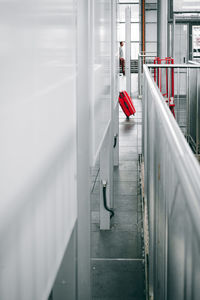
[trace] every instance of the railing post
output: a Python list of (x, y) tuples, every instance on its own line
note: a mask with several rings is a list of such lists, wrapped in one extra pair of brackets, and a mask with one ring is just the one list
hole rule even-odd
[(190, 71), (188, 67), (187, 68), (187, 76), (186, 74), (187, 78), (186, 76), (187, 86), (187, 140), (189, 143), (190, 137), (190, 86), (189, 75), (189, 71)]
[(180, 106), (180, 70), (181, 69), (177, 68), (177, 107), (178, 105), (177, 110), (177, 121), (179, 125), (179, 121), (181, 120), (179, 120), (180, 112), (179, 114)]
[(138, 98), (141, 98), (141, 56), (142, 55), (138, 54)]

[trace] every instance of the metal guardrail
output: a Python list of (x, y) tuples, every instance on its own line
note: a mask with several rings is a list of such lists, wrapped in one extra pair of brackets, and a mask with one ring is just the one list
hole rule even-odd
[(199, 65), (200, 63), (200, 61), (189, 60), (188, 63), (194, 65)]
[(136, 59), (131, 59), (130, 64), (131, 62), (131, 73), (138, 73), (138, 60)]
[[(138, 73), (138, 60), (136, 59), (131, 59), (130, 62), (130, 70), (131, 74), (136, 73)], [(122, 66), (119, 66), (119, 72), (122, 73)]]
[[(169, 90), (169, 96), (170, 98), (171, 80), (172, 73), (171, 70), (173, 70), (174, 82), (173, 88), (174, 92), (173, 100), (175, 104), (175, 111), (176, 119), (181, 129), (192, 149), (195, 154), (199, 157), (200, 153), (200, 117), (199, 113), (200, 109), (200, 64), (181, 64), (171, 65), (165, 64), (161, 65), (147, 64), (149, 69), (154, 72), (155, 68), (159, 70), (159, 76), (163, 78), (158, 78), (157, 81), (163, 82), (164, 77), (168, 76), (168, 83), (167, 90)], [(166, 84), (164, 79), (164, 88), (166, 91)], [(162, 95), (164, 92), (162, 89)]]
[(200, 289), (199, 279), (200, 273), (200, 262), (199, 258), (200, 248), (200, 167), (180, 129), (175, 119), (166, 104), (163, 97), (153, 79), (149, 69), (144, 64), (144, 83), (143, 106), (143, 144), (144, 166), (145, 196), (148, 206), (149, 236), (149, 299), (168, 299), (172, 300), (193, 299), (199, 299)]
[(143, 65), (146, 63), (153, 63), (154, 59), (156, 55), (156, 54), (152, 52), (152, 53), (149, 52), (148, 54), (143, 52), (138, 54), (138, 96), (140, 99), (142, 95), (142, 91), (143, 75)]

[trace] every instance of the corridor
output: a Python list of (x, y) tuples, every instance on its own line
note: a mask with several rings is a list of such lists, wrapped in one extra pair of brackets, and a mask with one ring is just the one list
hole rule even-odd
[(115, 215), (111, 221), (111, 231), (100, 231), (99, 224), (99, 176), (95, 179), (95, 174), (98, 175), (98, 164), (93, 171), (94, 185), (91, 197), (92, 221), (91, 231), (92, 256), (91, 260), (92, 288), (92, 299), (99, 299), (112, 300), (116, 299), (127, 300), (141, 300), (145, 299), (144, 267), (143, 252), (142, 225), (142, 213), (139, 174), (138, 156), (141, 151), (141, 99), (133, 100), (136, 108), (136, 115), (127, 120), (120, 108), (119, 117), (119, 167), (114, 167), (114, 209)]
[[(198, 0), (39, 0), (2, 0), (0, 4), (0, 65), (0, 213), (0, 300), (199, 300), (200, 288), (199, 282), (200, 274), (200, 119), (200, 8)], [(119, 94), (122, 90), (132, 97), (136, 110), (135, 115), (128, 96), (122, 103)], [(129, 120), (122, 111), (120, 105), (125, 107)], [(120, 62), (125, 63), (125, 69), (121, 71)]]

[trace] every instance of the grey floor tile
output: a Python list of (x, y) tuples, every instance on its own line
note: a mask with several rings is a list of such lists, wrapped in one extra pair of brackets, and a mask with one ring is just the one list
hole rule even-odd
[(115, 211), (115, 216), (113, 218), (113, 223), (118, 224), (125, 225), (125, 224), (129, 225), (133, 225), (137, 224), (138, 220), (138, 215), (137, 211), (117, 211), (119, 210)]
[(92, 294), (92, 299), (113, 299), (130, 300), (128, 299), (137, 300), (145, 300), (144, 287), (145, 289), (144, 280), (144, 267), (142, 261), (126, 261), (122, 262), (116, 261), (92, 261), (92, 283), (93, 287)]
[(137, 188), (138, 190), (138, 186), (137, 181), (124, 182), (118, 181), (120, 182), (114, 182), (114, 195), (137, 195), (138, 193)]
[[(91, 232), (99, 232), (100, 231), (100, 227), (99, 223), (92, 223), (91, 226)], [(93, 244), (92, 247), (93, 249)]]
[[(120, 160), (119, 167), (114, 168), (114, 207), (115, 215), (111, 221), (111, 229), (108, 231), (100, 231), (99, 218), (99, 191), (100, 193), (99, 181), (94, 185), (96, 179), (95, 175), (98, 171), (98, 164), (92, 172), (92, 182), (94, 186), (91, 198), (91, 220), (92, 260), (92, 299), (101, 300), (130, 300), (145, 300), (144, 289), (144, 267), (142, 263), (142, 253), (143, 241), (141, 236), (142, 226), (141, 199), (139, 195), (140, 190), (138, 184), (138, 153), (141, 153), (142, 133), (142, 101), (134, 98), (134, 104), (136, 108), (136, 115), (128, 120), (120, 108), (119, 117), (119, 158)], [(120, 258), (120, 261), (115, 259)], [(132, 259), (131, 261), (126, 259)]]
[(133, 123), (124, 123), (126, 124), (120, 123), (119, 130), (120, 136), (118, 137), (122, 138), (125, 137), (129, 137), (129, 139), (131, 135), (137, 132), (137, 126), (135, 122), (131, 122)]
[(138, 130), (137, 125), (134, 125), (132, 128), (126, 131), (124, 131), (124, 126), (120, 126), (119, 129), (120, 137), (119, 135), (119, 140), (122, 139), (128, 139), (128, 140), (132, 139), (136, 139), (137, 137)]
[[(136, 151), (132, 151), (126, 152), (122, 150), (122, 151), (119, 152), (119, 160), (122, 161), (137, 161), (138, 159), (138, 153)], [(127, 148), (125, 147), (124, 147), (125, 149)]]
[(129, 119), (129, 121), (123, 113), (123, 115), (119, 115), (119, 125), (129, 125), (127, 124), (131, 125), (129, 124), (135, 125), (136, 123), (135, 118), (131, 116)]
[(120, 212), (127, 211), (136, 211), (138, 208), (138, 201), (137, 196), (133, 196), (125, 195), (123, 197), (120, 195), (115, 195), (114, 200), (114, 206), (115, 210), (122, 211)]
[(92, 258), (142, 258), (141, 238), (139, 233), (137, 231), (133, 232), (129, 231), (130, 232), (116, 231), (103, 231), (99, 232), (92, 232), (91, 236), (94, 247), (92, 249)]
[(137, 141), (133, 139), (119, 139), (119, 146), (125, 147), (126, 145), (126, 147), (133, 146), (137, 148)]
[(137, 155), (137, 147), (133, 146), (129, 146), (131, 147), (120, 147), (119, 149), (119, 153), (128, 153), (126, 154), (132, 153), (136, 155)]
[(112, 231), (115, 232), (113, 231), (128, 232), (134, 232), (138, 231), (138, 228), (141, 228), (136, 224), (138, 223), (131, 222), (130, 224), (128, 223), (112, 223), (111, 228)]
[(119, 170), (133, 170), (133, 171), (137, 170), (138, 166), (138, 163), (135, 161), (120, 161), (119, 164)]
[(137, 170), (123, 170), (119, 169), (114, 172), (114, 181), (120, 181), (122, 182), (133, 181), (137, 182), (138, 180), (138, 175)]

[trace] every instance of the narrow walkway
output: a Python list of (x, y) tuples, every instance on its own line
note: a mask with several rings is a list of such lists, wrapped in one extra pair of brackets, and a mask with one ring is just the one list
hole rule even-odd
[[(92, 299), (117, 300), (115, 299), (127, 300), (131, 299), (136, 300), (145, 300), (144, 263), (142, 254), (143, 242), (141, 236), (141, 222), (142, 218), (139, 182), (138, 155), (141, 150), (141, 124), (142, 120), (141, 111), (141, 100), (134, 100), (137, 112), (135, 117), (131, 117), (128, 122), (124, 114), (120, 109), (119, 121), (120, 119), (120, 162), (119, 167), (114, 169), (114, 192), (115, 214), (112, 220), (111, 231), (99, 231), (99, 182), (98, 177), (91, 196), (92, 217), (91, 237), (92, 247)], [(97, 170), (94, 170), (94, 177)]]

